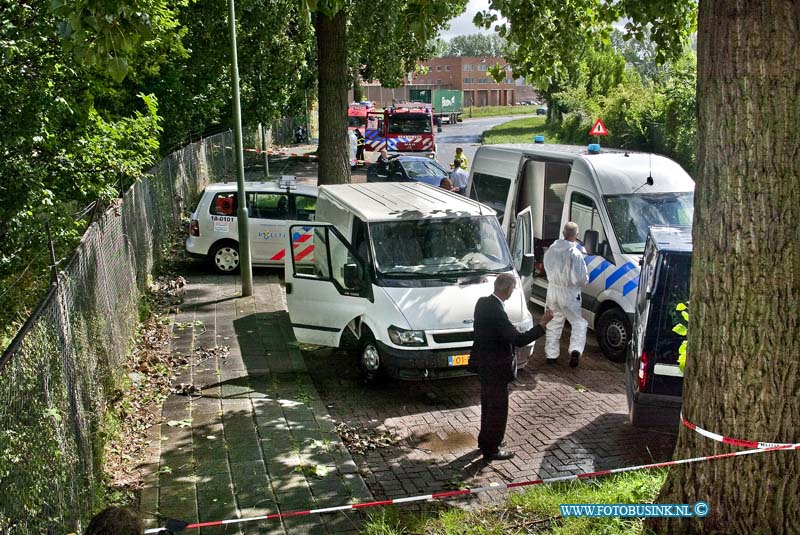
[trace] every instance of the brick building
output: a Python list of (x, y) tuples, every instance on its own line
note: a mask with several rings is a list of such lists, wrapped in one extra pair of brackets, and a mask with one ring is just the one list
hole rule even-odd
[[(516, 104), (517, 100), (516, 92), (519, 88), (512, 77), (511, 69), (502, 57), (445, 57), (428, 60), (419, 65), (428, 68), (427, 74), (414, 75), (410, 85), (417, 86), (425, 86), (444, 89), (456, 89), (464, 91), (464, 106), (491, 106)], [(505, 66), (507, 75), (501, 83), (496, 83), (487, 70), (497, 63)]]
[[(376, 102), (377, 106), (389, 106), (398, 101), (409, 101), (409, 88), (434, 88), (463, 90), (463, 106), (482, 106), (513, 105), (524, 100), (533, 100), (538, 102), (539, 97), (534, 88), (526, 84), (523, 78), (513, 80), (511, 69), (502, 57), (443, 57), (420, 63), (419, 67), (428, 67), (425, 74), (413, 74), (405, 80), (405, 85), (397, 88), (385, 88), (376, 82), (363, 82), (364, 99)], [(496, 83), (487, 70), (497, 63), (506, 66), (506, 78), (500, 83)], [(351, 88), (348, 99), (352, 100), (353, 96)]]

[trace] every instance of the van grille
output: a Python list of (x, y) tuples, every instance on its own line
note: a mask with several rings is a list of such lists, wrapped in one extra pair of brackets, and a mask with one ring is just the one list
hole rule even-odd
[(432, 335), (434, 341), (438, 344), (443, 344), (463, 342), (469, 342), (473, 341), (474, 337), (473, 331), (467, 331), (465, 332), (441, 333)]

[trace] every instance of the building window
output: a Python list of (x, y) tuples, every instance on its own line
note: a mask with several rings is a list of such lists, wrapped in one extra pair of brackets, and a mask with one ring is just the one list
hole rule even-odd
[(436, 71), (441, 71), (441, 65), (437, 65), (436, 67)]
[(442, 81), (441, 79), (437, 79), (437, 85), (442, 85)]
[(444, 68), (445, 71), (449, 71), (451, 70), (450, 65), (445, 65)]
[(472, 71), (472, 65), (470, 64), (464, 64), (463, 66), (463, 70), (466, 71)]
[(482, 64), (478, 65), (478, 70), (481, 71), (486, 71), (487, 69), (487, 65), (485, 64)]
[(471, 78), (464, 78), (464, 83), (467, 84), (473, 83), (473, 79)]

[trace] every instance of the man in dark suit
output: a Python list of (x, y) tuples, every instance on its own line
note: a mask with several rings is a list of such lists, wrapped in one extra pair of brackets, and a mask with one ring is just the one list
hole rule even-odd
[(548, 308), (537, 325), (525, 332), (520, 333), (509, 320), (504, 308), (504, 303), (512, 294), (516, 285), (516, 278), (511, 273), (502, 273), (495, 281), (493, 294), (479, 299), (476, 305), (474, 315), (474, 341), (468, 368), (479, 373), (481, 381), (481, 427), (478, 439), (478, 445), (486, 462), (511, 459), (515, 454), (500, 448), (505, 431), (508, 413), (508, 386), (516, 377), (516, 362), (515, 347), (525, 346), (545, 334), (545, 326), (553, 317)]

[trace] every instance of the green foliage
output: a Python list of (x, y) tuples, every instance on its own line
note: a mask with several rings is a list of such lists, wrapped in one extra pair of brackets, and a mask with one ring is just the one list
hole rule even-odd
[[(530, 106), (484, 106), (480, 107), (473, 107), (471, 111), (471, 115), (473, 118), (484, 117), (490, 117), (508, 115), (526, 115), (535, 113), (535, 108)], [(468, 106), (464, 111), (463, 117), (468, 117), (470, 114)]]
[(442, 56), (503, 56), (507, 44), (505, 39), (495, 34), (477, 34), (461, 35), (455, 36), (447, 43), (447, 47)]
[(107, 73), (117, 82), (122, 82), (133, 67), (146, 65), (148, 61), (148, 55), (141, 52), (144, 47), (164, 48), (173, 52), (181, 52), (180, 35), (174, 9), (175, 5), (186, 4), (186, 0), (169, 2), (165, 0), (114, 0), (106, 2), (98, 2), (94, 0), (51, 0), (50, 5), (52, 12), (60, 21), (60, 31), (66, 50), (72, 53), (79, 64), (88, 67), (95, 67)]
[[(687, 303), (680, 303), (676, 305), (676, 310), (681, 312), (681, 315), (686, 324), (679, 323), (672, 328), (673, 332), (685, 338), (688, 334), (689, 312)], [(679, 348), (679, 353), (678, 364), (681, 372), (683, 373), (684, 371), (686, 360), (686, 354), (687, 340), (683, 340)]]
[[(315, 66), (313, 30), (307, 15), (294, 0), (238, 0), (236, 4), (238, 55), (242, 113), (243, 121), (248, 124), (268, 123), (284, 115), (303, 115), (307, 98), (314, 100)], [(141, 88), (152, 92), (158, 97), (165, 128), (164, 142), (169, 148), (192, 133), (196, 135), (214, 125), (230, 126), (232, 122), (230, 55), (230, 37), (227, 13), (227, 0), (197, 0), (179, 9), (178, 19), (185, 30), (182, 40), (187, 52), (186, 56), (171, 58), (169, 66), (141, 79)]]
[[(560, 0), (491, 0), (490, 5), (492, 11), (479, 12), (474, 19), (476, 25), (495, 30), (499, 36), (505, 38), (510, 45), (507, 57), (514, 67), (515, 75), (529, 77), (540, 88), (548, 87), (553, 79), (561, 77), (573, 70), (591, 50), (610, 42), (613, 23), (626, 18), (626, 38), (642, 39), (647, 35), (657, 47), (656, 54), (659, 63), (680, 55), (684, 43), (696, 26), (696, 3), (692, 0), (679, 0), (672, 2), (644, 2), (637, 0), (622, 0), (614, 2), (603, 0), (578, 0), (567, 2)], [(658, 21), (658, 25), (648, 26), (652, 21)], [(503, 16), (508, 22), (499, 22)]]
[(400, 85), (406, 73), (413, 71), (417, 62), (432, 57), (436, 49), (436, 37), (449, 20), (463, 12), (466, 6), (466, 0), (450, 0), (438, 2), (431, 2), (424, 0), (414, 0), (407, 2), (399, 2), (392, 0), (353, 0), (348, 9), (348, 42), (350, 65), (356, 66), (364, 80), (379, 80), (384, 87), (396, 87)]
[(536, 525), (536, 533), (555, 535), (581, 534), (612, 535), (638, 535), (646, 533), (642, 520), (627, 518), (560, 518), (559, 505), (567, 503), (649, 503), (654, 500), (666, 476), (666, 470), (625, 473), (611, 477), (561, 484), (536, 486), (522, 493), (513, 493), (499, 506), (467, 511), (457, 508), (417, 515), (403, 515), (394, 508), (383, 509), (369, 515), (363, 532), (374, 535), (405, 535), (415, 533), (425, 533), (429, 535), (498, 535), (530, 533), (530, 526)]
[(546, 123), (544, 117), (540, 116), (509, 121), (497, 126), (483, 133), (482, 140), (483, 144), (498, 144), (531, 143), (536, 135), (544, 135), (547, 143), (557, 143), (561, 142), (557, 129), (553, 129), (551, 124)]

